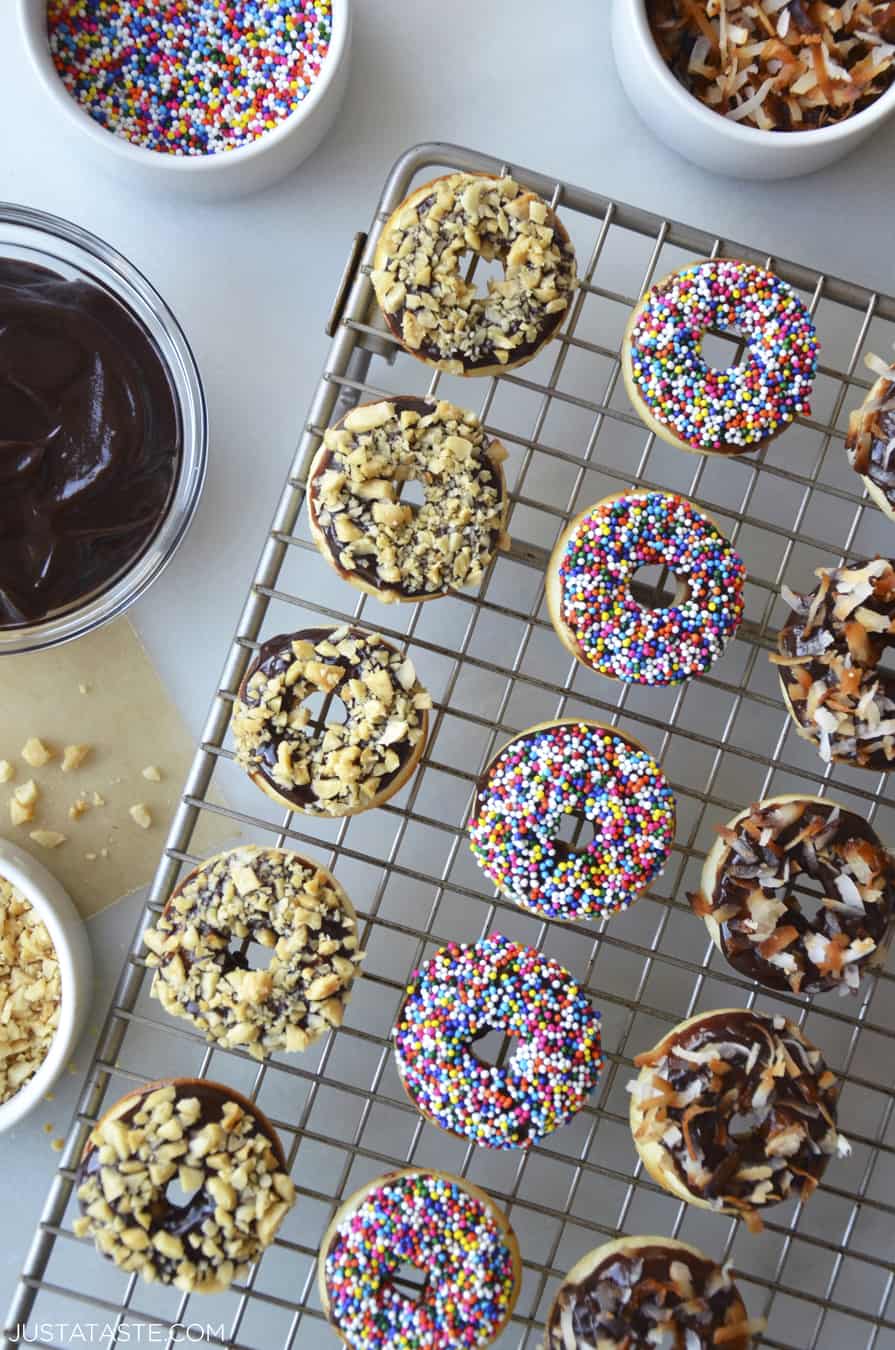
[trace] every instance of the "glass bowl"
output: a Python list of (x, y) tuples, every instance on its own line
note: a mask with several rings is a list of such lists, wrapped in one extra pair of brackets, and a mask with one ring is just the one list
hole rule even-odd
[(31, 625), (0, 627), (0, 656), (48, 648), (76, 638), (120, 616), (149, 588), (174, 556), (194, 516), (206, 475), (208, 431), (205, 399), (195, 359), (183, 331), (168, 306), (138, 269), (105, 242), (74, 224), (42, 212), (12, 204), (0, 203), (0, 257), (17, 259), (96, 286), (122, 304), (146, 332), (168, 374), (181, 425), (182, 454), (177, 479), (164, 517), (140, 553), (98, 590)]

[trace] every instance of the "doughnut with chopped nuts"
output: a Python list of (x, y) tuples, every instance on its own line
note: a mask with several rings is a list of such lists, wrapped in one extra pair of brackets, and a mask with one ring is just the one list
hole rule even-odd
[(832, 1155), (846, 1156), (851, 1148), (836, 1128), (837, 1082), (818, 1051), (791, 1021), (752, 1010), (725, 1009), (689, 1017), (667, 1034), (654, 1049), (634, 1058), (640, 1075), (631, 1084), (630, 1122), (635, 1144), (648, 1173), (671, 1194), (700, 1208), (742, 1216), (750, 1228), (761, 1229), (758, 1210), (796, 1195), (807, 1198), (818, 1184)]
[(890, 520), (895, 521), (895, 365), (888, 365), (878, 357), (868, 356), (865, 361), (878, 377), (861, 406), (850, 413), (846, 448), (850, 464), (860, 476), (863, 484), (871, 498)]
[(544, 1350), (631, 1350), (632, 1346), (665, 1345), (687, 1350), (712, 1350), (723, 1345), (728, 1350), (749, 1350), (752, 1338), (766, 1324), (750, 1319), (728, 1266), (722, 1268), (695, 1247), (674, 1239), (658, 1236), (620, 1237), (588, 1253), (571, 1269), (555, 1298), (547, 1318)]
[[(318, 1286), (324, 1315), (343, 1341), (356, 1350), (483, 1350), (500, 1336), (511, 1318), (521, 1284), (521, 1259), (517, 1240), (505, 1215), (482, 1190), (470, 1182), (440, 1172), (409, 1168), (373, 1179), (347, 1199), (338, 1209), (321, 1242), (318, 1264)], [(425, 1283), (415, 1297), (398, 1283), (403, 1264), (415, 1265)]]
[[(346, 894), (326, 869), (294, 852), (245, 846), (212, 857), (184, 878), (169, 898), (156, 926), (144, 932), (148, 965), (157, 967), (151, 990), (170, 1014), (188, 1019), (212, 1042), (244, 1049), (259, 1060), (276, 1051), (301, 1052), (332, 1027), (340, 1026), (363, 955), (358, 949), (357, 916)], [(252, 946), (273, 953), (266, 969), (251, 968)], [(234, 937), (243, 943), (243, 950), (231, 951)]]
[[(722, 828), (705, 861), (700, 891), (688, 896), (695, 912), (704, 918), (715, 944), (737, 971), (769, 988), (807, 995), (832, 990), (857, 992), (863, 972), (884, 963), (889, 944), (895, 896), (895, 863), (866, 819), (826, 799), (788, 794), (767, 799), (749, 807)], [(815, 917), (808, 917), (799, 893), (806, 883), (816, 882), (824, 891)]]
[[(388, 327), (410, 353), (448, 373), (459, 375), (490, 375), (519, 366), (532, 359), (558, 331), (577, 285), (575, 253), (566, 230), (548, 203), (510, 179), (472, 173), (452, 173), (421, 186), (396, 208), (383, 229), (375, 254), (371, 279)], [(490, 280), (484, 296), (463, 275), (467, 253), (503, 264), (504, 276), (500, 281)]]
[[(182, 1078), (152, 1082), (120, 1099), (103, 1115), (90, 1134), (77, 1171), (77, 1196), (82, 1214), (72, 1225), (77, 1237), (92, 1238), (98, 1251), (126, 1272), (136, 1272), (149, 1282), (173, 1285), (186, 1292), (217, 1294), (242, 1278), (272, 1240), (296, 1197), (280, 1140), (269, 1121), (256, 1105), (228, 1087), (204, 1080)], [(173, 1181), (190, 1197), (181, 1205), (167, 1198), (167, 1189)]]
[[(310, 469), (308, 492), (310, 530), (323, 556), (342, 578), (384, 602), (429, 600), (455, 590), (479, 585), (497, 549), (508, 545), (505, 529), (508, 501), (502, 464), (507, 455), (502, 445), (486, 437), (476, 416), (444, 401), (401, 397), (355, 408), (327, 432)], [(402, 490), (409, 481), (421, 483), (425, 499), (419, 507), (401, 501)]]
[[(339, 628), (318, 628), (272, 638), (262, 646), (241, 685), (231, 720), (237, 761), (261, 790), (288, 809), (318, 816), (346, 817), (385, 803), (407, 782), (421, 758), (427, 737), (431, 697), (418, 680), (412, 661), (378, 635), (345, 625)], [(313, 722), (305, 700), (319, 692), (327, 696), (322, 714)], [(334, 699), (348, 712), (345, 722), (328, 717)]]
[(869, 562), (816, 570), (820, 582), (813, 594), (797, 595), (784, 585), (782, 595), (793, 611), (778, 636), (778, 652), (769, 658), (777, 666), (784, 700), (800, 736), (817, 744), (824, 762), (839, 762), (880, 772), (895, 769), (895, 675), (880, 666), (886, 651), (895, 645), (895, 565), (887, 559), (877, 558)]

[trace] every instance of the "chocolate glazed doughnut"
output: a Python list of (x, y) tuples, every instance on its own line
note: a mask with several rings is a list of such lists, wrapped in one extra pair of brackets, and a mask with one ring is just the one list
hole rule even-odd
[[(695, 913), (703, 917), (714, 942), (736, 970), (770, 988), (810, 994), (836, 989), (857, 992), (864, 971), (883, 964), (888, 948), (895, 895), (895, 864), (867, 821), (827, 799), (786, 794), (756, 803), (721, 828), (703, 868), (701, 890), (688, 896)], [(797, 888), (808, 879), (821, 885), (824, 896), (813, 920), (804, 912)]]
[[(72, 1225), (77, 1236), (93, 1238), (98, 1251), (126, 1272), (138, 1272), (145, 1280), (174, 1286), (187, 1292), (216, 1293), (231, 1287), (272, 1241), (295, 1196), (282, 1146), (270, 1122), (255, 1104), (228, 1087), (205, 1080), (184, 1078), (155, 1081), (121, 1098), (99, 1119), (86, 1144), (77, 1172), (77, 1194), (82, 1214)], [(166, 1189), (175, 1180), (190, 1197), (182, 1206), (167, 1199)]]
[[(312, 815), (349, 816), (384, 803), (402, 787), (415, 770), (425, 746), (431, 697), (418, 680), (412, 661), (377, 634), (348, 627), (312, 629), (276, 637), (263, 644), (242, 683), (231, 719), (237, 762), (264, 793), (288, 809)], [(324, 721), (330, 702), (313, 725), (305, 701), (316, 692), (342, 700), (348, 719)]]
[(859, 475), (870, 496), (889, 519), (895, 521), (895, 366), (887, 365), (878, 357), (868, 355), (865, 362), (878, 376), (862, 405), (850, 413), (846, 446), (849, 462)]
[[(259, 1061), (275, 1051), (302, 1052), (332, 1027), (340, 1026), (363, 955), (358, 949), (356, 913), (343, 889), (325, 868), (294, 852), (245, 846), (212, 857), (185, 877), (170, 896), (155, 927), (145, 930), (146, 964), (156, 969), (151, 991), (169, 1014), (189, 1020), (213, 1043), (241, 1047)], [(250, 967), (252, 943), (272, 953), (267, 969)], [(243, 943), (242, 949), (231, 950), (235, 938)]]
[[(475, 414), (446, 403), (405, 396), (357, 407), (325, 433), (323, 444), (312, 462), (308, 482), (308, 505), (311, 533), (321, 553), (339, 575), (364, 592), (386, 602), (431, 600), (451, 591), (479, 585), (497, 549), (509, 546), (505, 528), (509, 504), (502, 464), (507, 455), (501, 443), (488, 439)], [(422, 485), (426, 500), (418, 508), (401, 500), (403, 485), (412, 480)]]
[(783, 698), (801, 737), (817, 744), (823, 761), (840, 762), (880, 772), (895, 769), (895, 675), (879, 666), (884, 653), (895, 645), (895, 568), (890, 560), (879, 558), (865, 564), (817, 569), (819, 587), (809, 595), (797, 595), (784, 585), (781, 594), (793, 610), (778, 637), (778, 652), (769, 658), (778, 667)]
[(850, 1146), (836, 1129), (837, 1084), (821, 1055), (786, 1018), (746, 1010), (726, 1009), (690, 1017), (676, 1027), (652, 1050), (634, 1058), (640, 1076), (629, 1085), (631, 1096), (630, 1121), (635, 1144), (648, 1173), (669, 1193), (701, 1208), (740, 1215), (754, 1231), (762, 1227), (757, 1210), (796, 1195), (806, 1198), (816, 1188), (831, 1156), (850, 1153)]
[(621, 1237), (588, 1253), (570, 1270), (548, 1314), (544, 1350), (610, 1350), (658, 1344), (679, 1350), (710, 1350), (723, 1345), (729, 1350), (748, 1350), (752, 1335), (764, 1329), (764, 1321), (749, 1321), (746, 1308), (727, 1266), (722, 1268), (694, 1247), (668, 1237)]
[[(450, 374), (484, 376), (517, 367), (531, 360), (558, 331), (577, 285), (575, 254), (566, 229), (548, 204), (507, 177), (501, 179), (485, 174), (453, 173), (424, 184), (399, 205), (387, 222), (377, 245), (371, 279), (384, 316), (395, 337), (414, 356)], [(506, 272), (501, 282), (489, 281), (487, 295), (482, 296), (460, 273), (464, 255), (472, 251), (486, 261), (500, 260)]]

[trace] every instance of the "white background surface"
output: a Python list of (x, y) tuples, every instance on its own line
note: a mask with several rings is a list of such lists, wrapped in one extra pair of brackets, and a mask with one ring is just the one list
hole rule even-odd
[[(19, 42), (13, 0), (2, 0), (0, 18), (0, 197), (58, 213), (102, 235), (144, 270), (173, 307), (193, 344), (205, 384), (211, 414), (211, 461), (207, 491), (193, 530), (174, 565), (133, 616), (193, 732), (199, 730), (324, 353), (323, 327), (354, 231), (366, 227), (387, 169), (399, 153), (416, 140), (451, 139), (600, 191), (869, 285), (893, 290), (890, 167), (895, 131), (891, 126), (860, 154), (818, 178), (767, 187), (712, 178), (665, 151), (639, 123), (618, 86), (608, 45), (608, 0), (452, 0), (357, 0), (353, 68), (348, 100), (332, 138), (296, 175), (262, 196), (213, 207), (191, 207), (121, 189), (81, 160), (78, 137), (42, 98)], [(5, 1307), (55, 1163), (43, 1122), (63, 1134), (79, 1080), (70, 1076), (44, 1114), (0, 1141), (0, 1304)], [(91, 926), (106, 998), (138, 912), (132, 899)]]

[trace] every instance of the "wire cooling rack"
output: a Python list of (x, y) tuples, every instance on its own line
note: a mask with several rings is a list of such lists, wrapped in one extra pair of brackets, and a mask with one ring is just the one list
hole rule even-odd
[[(499, 1345), (535, 1350), (556, 1284), (583, 1252), (623, 1231), (676, 1235), (734, 1263), (751, 1314), (769, 1319), (761, 1344), (783, 1350), (895, 1350), (895, 1136), (893, 1080), (895, 978), (884, 973), (856, 999), (771, 997), (732, 973), (685, 902), (717, 826), (758, 796), (789, 790), (830, 792), (895, 841), (895, 814), (880, 779), (838, 767), (831, 773), (790, 727), (767, 656), (782, 612), (779, 583), (808, 588), (814, 567), (891, 548), (891, 526), (863, 500), (842, 448), (846, 411), (864, 395), (862, 352), (888, 350), (895, 335), (894, 300), (469, 150), (428, 144), (405, 153), (390, 174), (368, 235), (358, 235), (331, 318), (332, 348), (254, 578), (152, 890), (144, 924), (197, 856), (189, 850), (200, 817), (223, 817), (237, 839), (308, 849), (335, 870), (361, 915), (368, 958), (343, 1028), (305, 1056), (277, 1057), (262, 1067), (241, 1052), (216, 1050), (150, 1000), (138, 933), (124, 968), (51, 1192), (8, 1317), (7, 1332), (48, 1346), (93, 1339), (170, 1345), (189, 1337), (248, 1350), (322, 1350), (337, 1343), (320, 1312), (314, 1282), (317, 1245), (339, 1200), (366, 1180), (399, 1164), (433, 1165), (471, 1177), (508, 1210), (522, 1247), (525, 1279), (516, 1314)], [(299, 1197), (278, 1238), (243, 1285), (217, 1297), (187, 1296), (130, 1279), (73, 1237), (73, 1167), (97, 1114), (127, 1089), (170, 1073), (208, 1075), (249, 1093), (272, 1118), (287, 1149)], [(694, 1210), (667, 1197), (640, 1171), (628, 1130), (626, 1092), (634, 1057), (685, 1015), (731, 1004), (784, 1012), (800, 1023), (844, 1079), (839, 1122), (854, 1146), (803, 1209), (796, 1201), (768, 1210), (766, 1231), (755, 1237), (728, 1218)], [(478, 1151), (424, 1123), (401, 1093), (388, 1036), (409, 970), (444, 940), (473, 940), (494, 928), (539, 946), (571, 968), (603, 1013), (606, 1070), (590, 1107), (531, 1153)], [(476, 409), (509, 451), (513, 546), (492, 568), (479, 594), (390, 609), (360, 595), (328, 570), (311, 545), (303, 512), (305, 470), (326, 426), (361, 397), (434, 391)], [(474, 780), (495, 747), (521, 727), (561, 715), (587, 715), (632, 731), (659, 757), (679, 797), (678, 837), (669, 866), (650, 894), (606, 924), (548, 925), (495, 898), (465, 847), (464, 826)], [(377, 236), (390, 211), (419, 181), (452, 168), (512, 173), (558, 207), (577, 247), (583, 281), (561, 338), (521, 371), (481, 382), (441, 377), (398, 350), (379, 320), (367, 276)], [(724, 461), (679, 453), (647, 434), (625, 399), (616, 354), (631, 304), (654, 279), (694, 258), (728, 254), (770, 264), (800, 291), (814, 312), (825, 345), (812, 413), (759, 455)], [(684, 687), (656, 690), (614, 685), (573, 663), (552, 634), (543, 604), (543, 573), (550, 548), (570, 514), (630, 484), (681, 490), (706, 507), (735, 541), (748, 566), (747, 615), (739, 636), (710, 674)], [(405, 644), (435, 698), (431, 740), (423, 764), (401, 796), (382, 809), (336, 823), (282, 815), (234, 767), (226, 731), (235, 690), (260, 637), (350, 616)], [(738, 356), (734, 338), (711, 337), (708, 356), (726, 365)]]

